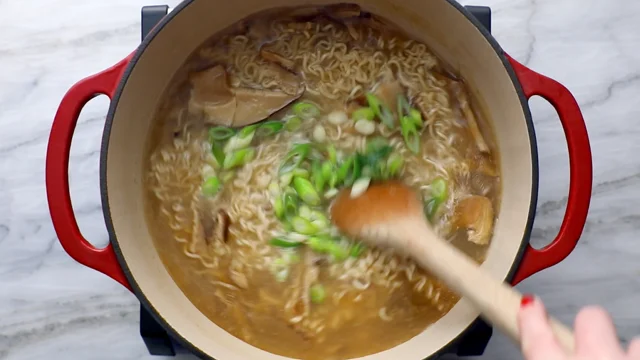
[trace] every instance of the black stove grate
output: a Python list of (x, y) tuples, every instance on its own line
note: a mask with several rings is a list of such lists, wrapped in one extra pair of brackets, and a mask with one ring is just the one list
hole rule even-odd
[[(174, 356), (178, 353), (188, 352), (164, 330), (162, 326), (158, 324), (148, 311), (141, 304), (140, 311), (140, 333), (148, 350), (151, 355), (166, 356)], [(482, 355), (493, 333), (492, 327), (482, 320), (478, 318), (460, 337), (446, 347), (438, 354), (432, 357), (433, 360), (446, 354), (454, 354), (460, 356), (477, 356)], [(165, 5), (143, 6), (141, 13), (141, 36), (143, 40), (152, 29), (169, 11), (169, 7)], [(491, 28), (491, 8), (484, 6), (466, 6), (467, 10), (490, 32)]]

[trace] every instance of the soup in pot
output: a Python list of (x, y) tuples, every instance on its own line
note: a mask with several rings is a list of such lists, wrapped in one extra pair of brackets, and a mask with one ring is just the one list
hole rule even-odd
[(483, 262), (491, 237), (500, 194), (497, 152), (492, 131), (473, 106), (466, 84), (422, 43), (406, 36), (390, 23), (351, 4), (330, 7), (283, 9), (257, 14), (216, 35), (194, 52), (166, 91), (148, 143), (148, 160), (145, 165), (148, 221), (158, 253), (175, 282), (196, 307), (214, 323), (245, 342), (275, 354), (302, 359), (348, 359), (383, 351), (409, 340), (447, 313), (460, 298), (411, 260), (395, 254), (391, 249), (373, 248), (343, 235), (332, 225), (328, 210), (334, 197), (342, 188), (350, 188), (351, 196), (360, 196), (370, 184), (394, 178), (422, 192), (425, 216), (439, 234), (478, 262)]

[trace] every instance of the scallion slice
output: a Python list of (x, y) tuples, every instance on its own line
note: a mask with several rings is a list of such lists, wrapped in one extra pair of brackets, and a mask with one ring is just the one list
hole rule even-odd
[(356, 121), (359, 120), (363, 119), (371, 121), (375, 118), (375, 111), (368, 107), (364, 107), (366, 108), (362, 108), (355, 110), (352, 114), (352, 119)]
[(293, 112), (298, 116), (303, 119), (310, 119), (315, 117), (319, 115), (320, 111), (316, 105), (306, 102), (301, 101), (294, 104), (293, 107)]
[(301, 234), (306, 235), (313, 235), (318, 232), (318, 228), (310, 222), (310, 221), (299, 216), (295, 216), (291, 218), (291, 224), (294, 231)]
[(415, 124), (411, 118), (407, 116), (403, 116), (401, 120), (401, 132), (403, 136), (406, 145), (412, 152), (418, 154), (420, 147), (420, 137)]
[(291, 132), (295, 131), (300, 128), (302, 124), (302, 120), (300, 117), (296, 116), (292, 116), (288, 118), (287, 119), (285, 125), (284, 123), (284, 127), (287, 131)]
[(221, 187), (221, 183), (219, 178), (215, 176), (211, 176), (206, 179), (202, 185), (202, 193), (206, 196), (210, 197), (215, 195), (220, 191)]
[(391, 129), (394, 127), (394, 118), (393, 114), (389, 108), (383, 103), (372, 93), (368, 93), (365, 95), (369, 106), (377, 117), (379, 118), (381, 122)]
[(269, 243), (270, 245), (284, 248), (292, 248), (300, 246), (304, 244), (302, 242), (294, 241), (291, 240), (283, 237), (275, 237), (271, 239), (270, 239)]
[(321, 199), (314, 187), (310, 181), (301, 177), (293, 177), (293, 186), (296, 192), (301, 199), (306, 203), (312, 206), (316, 206), (320, 204)]
[(235, 130), (231, 128), (220, 126), (215, 126), (217, 127), (213, 127), (208, 130), (210, 141), (212, 142), (225, 140), (231, 137), (235, 134)]
[(244, 165), (253, 159), (255, 155), (255, 149), (251, 148), (245, 148), (243, 149), (237, 150), (227, 156), (224, 161), (223, 168), (225, 170)]
[(284, 124), (280, 121), (274, 120), (269, 120), (260, 124), (259, 128), (256, 130), (257, 134), (257, 135), (266, 137), (269, 136), (273, 135), (279, 132), (284, 128)]

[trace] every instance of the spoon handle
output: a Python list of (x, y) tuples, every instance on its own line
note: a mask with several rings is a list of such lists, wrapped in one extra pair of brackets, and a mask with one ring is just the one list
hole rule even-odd
[[(430, 270), (433, 274), (446, 283), (451, 289), (470, 300), (481, 312), (485, 318), (508, 334), (515, 342), (519, 343), (519, 330), (517, 320), (517, 315), (521, 306), (522, 294), (512, 287), (502, 281), (497, 280), (470, 258), (453, 246), (439, 239), (426, 223), (416, 220), (404, 224), (402, 232), (413, 258), (425, 268)], [(549, 317), (551, 326), (561, 346), (571, 355), (574, 351), (574, 338), (572, 330), (554, 318)]]

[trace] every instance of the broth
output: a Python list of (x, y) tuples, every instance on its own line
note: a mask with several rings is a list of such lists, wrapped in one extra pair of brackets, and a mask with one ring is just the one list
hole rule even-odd
[(389, 23), (350, 4), (324, 8), (299, 8), (258, 13), (206, 42), (185, 63), (166, 92), (148, 140), (149, 161), (146, 165), (147, 219), (160, 257), (178, 286), (203, 314), (228, 332), (250, 344), (276, 354), (300, 359), (348, 359), (383, 351), (409, 340), (447, 313), (460, 298), (409, 259), (400, 257), (389, 249), (369, 248), (338, 233), (325, 216), (336, 189), (394, 177), (420, 190), (425, 200), (425, 213), (438, 233), (478, 262), (484, 261), (499, 203), (500, 190), (497, 151), (491, 129), (473, 109), (466, 87), (425, 45), (406, 37)]

